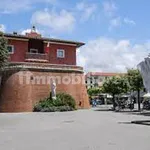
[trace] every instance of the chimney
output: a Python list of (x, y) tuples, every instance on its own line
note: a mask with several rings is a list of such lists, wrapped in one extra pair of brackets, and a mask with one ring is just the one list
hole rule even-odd
[(31, 32), (36, 32), (36, 27), (34, 26), (32, 26)]
[(26, 33), (27, 38), (28, 37), (35, 38), (41, 38), (41, 34), (37, 33), (36, 27), (34, 26), (33, 25), (30, 33)]

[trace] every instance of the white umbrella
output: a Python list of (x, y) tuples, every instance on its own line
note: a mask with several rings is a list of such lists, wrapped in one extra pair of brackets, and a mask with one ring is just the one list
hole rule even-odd
[(107, 98), (113, 98), (111, 95), (107, 94)]
[(150, 93), (146, 93), (148, 94), (143, 95), (144, 98), (150, 98)]
[(129, 95), (125, 94), (127, 95), (122, 95), (121, 97), (127, 98), (131, 96)]

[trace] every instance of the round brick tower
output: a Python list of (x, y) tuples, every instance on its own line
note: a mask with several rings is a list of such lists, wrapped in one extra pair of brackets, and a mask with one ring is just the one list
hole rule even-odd
[(83, 69), (82, 67), (65, 65), (53, 65), (45, 63), (31, 63), (27, 62), (29, 63), (11, 63), (10, 67), (7, 68), (3, 74), (1, 84), (1, 88), (0, 93), (1, 91), (0, 106), (0, 112), (30, 112), (32, 111), (35, 104), (41, 100), (49, 96), (51, 90), (51, 86), (50, 85), (51, 79), (54, 79), (56, 83), (57, 87), (56, 91), (58, 92), (56, 93), (63, 92), (67, 93), (71, 95), (75, 98), (77, 107), (80, 108), (88, 108), (90, 107), (86, 88), (84, 78)]

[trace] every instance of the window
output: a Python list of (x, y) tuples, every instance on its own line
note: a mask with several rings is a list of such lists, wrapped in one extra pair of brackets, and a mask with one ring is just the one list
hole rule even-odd
[(38, 49), (30, 49), (30, 53), (38, 53)]
[(104, 79), (103, 78), (99, 78), (99, 82), (103, 82)]
[(94, 77), (95, 80), (98, 80), (98, 77)]
[(65, 51), (62, 49), (58, 49), (57, 52), (57, 57), (60, 58), (64, 58), (65, 56)]
[(8, 45), (7, 48), (9, 54), (14, 54), (14, 46), (12, 45)]

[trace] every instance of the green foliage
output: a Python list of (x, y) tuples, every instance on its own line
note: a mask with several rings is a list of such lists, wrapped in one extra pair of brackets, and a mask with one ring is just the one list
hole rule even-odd
[(0, 69), (1, 69), (6, 65), (8, 58), (8, 54), (7, 45), (7, 41), (4, 37), (3, 33), (1, 31), (0, 34)]
[(142, 77), (139, 71), (140, 70), (134, 69), (128, 69), (127, 76), (128, 81), (130, 86), (130, 91), (137, 91), (138, 95), (138, 100), (137, 98), (138, 102), (138, 108), (139, 112), (141, 110), (140, 103), (141, 105), (140, 98), (140, 90), (142, 90), (144, 88), (143, 81)]
[(49, 97), (41, 101), (35, 105), (34, 110), (36, 112), (48, 112), (63, 111), (72, 111), (76, 109), (76, 107), (75, 100), (68, 94), (62, 93), (58, 93), (56, 97), (57, 97), (56, 100), (53, 100)]
[(74, 99), (71, 95), (63, 93), (59, 93), (58, 95), (57, 93), (57, 98), (61, 103), (63, 106), (69, 106), (75, 109), (76, 104)]
[(128, 91), (128, 87), (129, 87), (127, 78), (123, 76), (119, 76), (121, 77), (116, 77), (108, 78), (104, 83), (102, 88), (104, 93), (107, 93), (113, 96), (112, 103), (113, 101), (113, 110), (115, 110), (116, 106), (115, 99), (115, 95), (120, 95), (118, 94), (126, 93)]
[(140, 70), (134, 69), (128, 69), (127, 76), (128, 81), (130, 86), (130, 90), (135, 91), (137, 91), (143, 89), (143, 80), (141, 75), (139, 71)]
[(129, 88), (128, 82), (126, 77), (122, 76), (123, 77), (115, 77), (109, 78), (106, 80), (105, 81), (102, 88), (103, 92), (106, 93), (113, 95), (111, 96), (118, 95), (124, 93), (126, 93), (128, 90), (128, 86)]
[(101, 93), (102, 93), (102, 90), (99, 88), (92, 88), (88, 89), (88, 94), (91, 98), (91, 96), (96, 96)]

